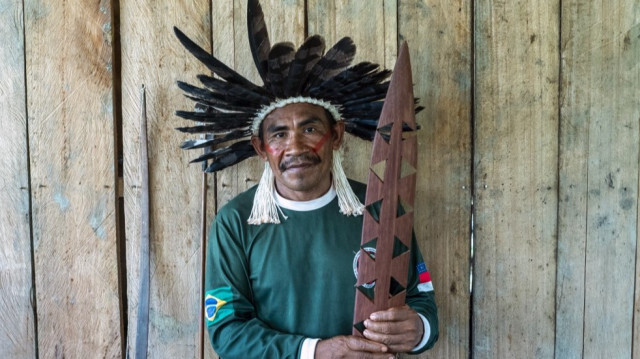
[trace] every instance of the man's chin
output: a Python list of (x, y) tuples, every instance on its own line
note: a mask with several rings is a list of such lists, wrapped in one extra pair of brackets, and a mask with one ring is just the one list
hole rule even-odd
[(299, 192), (310, 192), (316, 190), (317, 182), (313, 181), (313, 178), (307, 175), (303, 175), (300, 173), (290, 173), (282, 177), (281, 184), (289, 190)]

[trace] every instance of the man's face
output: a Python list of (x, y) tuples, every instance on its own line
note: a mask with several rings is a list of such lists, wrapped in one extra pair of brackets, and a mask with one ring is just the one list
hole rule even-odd
[(275, 176), (275, 183), (279, 194), (288, 199), (302, 201), (318, 198), (329, 190), (331, 183), (332, 154), (334, 149), (338, 149), (341, 143), (344, 132), (344, 125), (341, 121), (332, 125), (323, 108), (315, 105), (301, 103), (288, 105), (275, 110), (268, 115), (261, 124), (262, 132), (262, 138), (252, 136), (252, 143), (257, 152), (263, 159), (267, 160)]

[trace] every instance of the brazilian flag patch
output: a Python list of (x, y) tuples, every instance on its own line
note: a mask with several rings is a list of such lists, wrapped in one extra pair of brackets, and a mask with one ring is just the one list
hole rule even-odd
[(232, 293), (230, 287), (221, 287), (205, 292), (204, 305), (206, 323), (208, 327), (220, 321), (234, 312), (232, 302)]

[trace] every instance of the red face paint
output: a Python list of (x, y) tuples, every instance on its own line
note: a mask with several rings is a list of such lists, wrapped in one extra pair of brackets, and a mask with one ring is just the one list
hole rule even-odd
[(326, 133), (314, 147), (312, 148), (313, 152), (317, 153), (327, 141), (331, 136), (332, 132), (331, 131), (327, 131)]
[(264, 145), (265, 150), (270, 154), (273, 156), (276, 156), (280, 151), (277, 150), (272, 148), (269, 144), (265, 142)]

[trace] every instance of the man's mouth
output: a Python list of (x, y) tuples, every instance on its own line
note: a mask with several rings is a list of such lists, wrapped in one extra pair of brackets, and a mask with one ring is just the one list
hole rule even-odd
[(309, 162), (300, 162), (302, 163), (297, 163), (289, 164), (285, 166), (281, 166), (283, 172), (289, 170), (301, 169), (313, 166), (315, 165), (315, 163)]
[(305, 155), (307, 156), (299, 156), (305, 158), (294, 158), (281, 163), (279, 166), (280, 171), (283, 172), (294, 169), (300, 169), (309, 167), (314, 166), (321, 162), (320, 158), (313, 156)]

